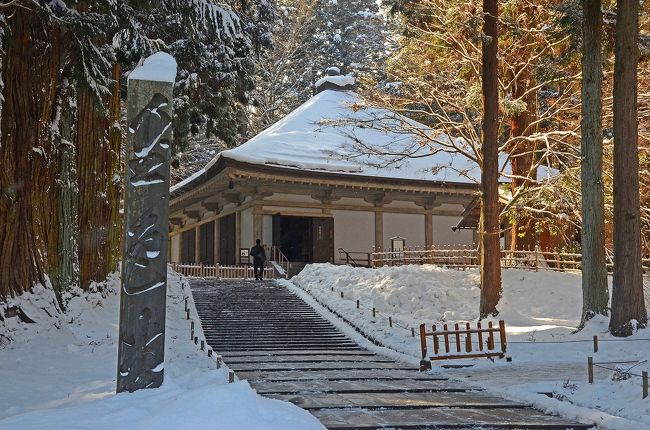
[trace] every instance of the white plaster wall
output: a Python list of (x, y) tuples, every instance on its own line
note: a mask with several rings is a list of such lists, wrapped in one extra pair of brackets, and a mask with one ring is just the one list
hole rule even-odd
[(262, 240), (263, 244), (268, 245), (272, 245), (272, 231), (273, 227), (272, 220), (272, 215), (263, 215), (262, 222), (262, 230), (263, 228)]
[(336, 262), (342, 262), (337, 249), (342, 248), (349, 252), (355, 251), (364, 252), (370, 252), (374, 244), (374, 212), (352, 211), (332, 210), (332, 214), (334, 219), (334, 236), (335, 258)]
[(406, 247), (423, 247), (425, 244), (424, 215), (416, 214), (407, 214), (383, 213), (384, 243), (385, 248), (390, 248), (390, 238), (398, 236), (405, 238)]
[(452, 227), (458, 224), (461, 218), (450, 216), (439, 216), (433, 215), (433, 245), (469, 245), (473, 244), (473, 231), (468, 229), (462, 230), (452, 231)]
[[(241, 214), (241, 227), (240, 246), (243, 248), (248, 248), (252, 247), (255, 243), (255, 239), (253, 236), (253, 220), (252, 209), (249, 208), (242, 211)], [(237, 249), (237, 253), (239, 252)]]
[(170, 238), (171, 244), (171, 252), (169, 257), (168, 258), (169, 262), (180, 262), (181, 251), (180, 247), (181, 243), (181, 236), (182, 235), (179, 234), (175, 235)]

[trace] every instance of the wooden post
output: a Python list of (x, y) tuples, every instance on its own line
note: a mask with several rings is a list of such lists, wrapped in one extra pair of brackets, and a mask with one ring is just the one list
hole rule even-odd
[(375, 250), (380, 251), (384, 248), (383, 238), (383, 212), (379, 211), (380, 210), (375, 210), (374, 215), (375, 213)]
[(235, 381), (235, 375), (233, 371), (231, 370), (228, 375), (228, 382), (230, 383), (234, 383)]
[(217, 368), (220, 368), (222, 363), (222, 357), (219, 355), (218, 354), (216, 360)]
[(220, 227), (219, 229), (220, 223), (218, 217), (214, 222), (214, 262), (216, 267), (217, 267), (215, 276), (218, 278), (219, 276), (218, 270), (220, 254)]
[[(433, 244), (433, 214), (428, 212), (424, 214), (425, 220), (425, 257), (426, 255), (426, 249), (429, 249)], [(424, 263), (428, 263), (432, 262), (428, 259), (425, 259)]]
[(263, 238), (263, 220), (262, 207), (260, 204), (256, 204), (253, 208), (252, 214), (253, 218), (253, 240), (259, 239), (262, 240)]
[(188, 305), (188, 299), (187, 296), (184, 300), (184, 306), (185, 304), (184, 308), (186, 312), (189, 310)]
[(589, 383), (593, 383), (593, 378), (594, 380), (593, 373), (593, 359), (590, 355), (588, 358), (588, 381)]
[[(199, 265), (201, 264), (200, 245), (201, 241), (200, 232), (200, 227), (197, 225), (195, 228), (195, 233), (194, 260), (195, 264)], [(201, 276), (202, 274), (198, 275)]]
[(426, 359), (427, 355), (426, 334), (425, 324), (420, 324), (420, 328), (419, 326), (420, 331), (421, 351), (421, 357), (422, 359)]
[[(146, 59), (143, 64), (131, 73), (128, 80), (127, 132), (124, 208), (124, 223), (119, 326), (117, 377), (116, 392), (120, 392), (159, 387), (163, 381), (167, 271), (169, 197), (173, 91), (176, 75), (176, 62), (169, 54), (159, 52)], [(151, 79), (155, 72), (156, 80)]]
[(195, 335), (194, 340), (195, 345), (198, 345), (198, 336), (197, 338)]
[(455, 336), (455, 340), (457, 352), (459, 353), (461, 352), (460, 337), (459, 329), (459, 325), (457, 322), (454, 326), (455, 332), (456, 330)]
[(507, 345), (506, 333), (505, 328), (505, 324), (504, 320), (500, 320), (499, 323), (500, 341), (501, 345), (501, 349), (504, 354), (506, 353)]
[(241, 247), (241, 210), (237, 210), (235, 213), (235, 249), (237, 254), (236, 257), (236, 264), (239, 264), (239, 250)]
[(438, 336), (436, 333), (436, 325), (432, 325), (433, 344), (434, 348), (434, 354), (436, 354), (437, 355), (439, 351), (439, 345)]
[(186, 311), (186, 319), (189, 320), (190, 320), (190, 311), (188, 308)]
[(392, 318), (393, 317), (389, 316), (389, 327), (393, 328), (392, 327)]
[(201, 351), (204, 351), (205, 349), (205, 342), (206, 341), (202, 340), (200, 342), (200, 347)]
[(471, 352), (472, 350), (472, 338), (471, 333), (469, 333), (471, 327), (470, 326), (470, 322), (466, 323), (466, 328), (468, 332), (466, 335), (466, 352)]
[(481, 321), (477, 323), (478, 334), (478, 338), (479, 350), (482, 351), (483, 351), (483, 334), (481, 330), (482, 329), (481, 325)]
[(444, 337), (445, 349), (446, 353), (450, 353), (449, 342), (448, 328), (447, 324), (445, 324), (443, 325)]
[(194, 329), (191, 329), (191, 338), (189, 339), (193, 340), (194, 338)]
[(599, 336), (595, 335), (593, 337), (593, 349), (594, 353), (597, 353), (598, 351), (598, 337)]
[(208, 349), (208, 357), (212, 357), (213, 350), (212, 349)]
[(643, 390), (642, 393), (642, 397), (644, 400), (647, 396), (648, 398), (648, 372), (646, 371), (642, 371), (642, 386)]
[[(494, 335), (493, 331), (489, 331), (488, 336), (488, 350), (494, 350)], [(488, 322), (488, 328), (492, 330), (493, 326), (492, 322)]]

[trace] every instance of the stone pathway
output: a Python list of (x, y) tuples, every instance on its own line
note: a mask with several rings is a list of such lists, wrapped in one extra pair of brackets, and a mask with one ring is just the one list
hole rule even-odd
[(419, 372), (415, 367), (373, 353), (357, 345), (298, 297), (272, 281), (222, 280), (191, 280), (192, 292), (208, 344), (224, 358), (224, 362), (242, 379), (246, 379), (257, 392), (267, 397), (288, 401), (311, 412), (329, 429), (373, 429), (384, 428), (407, 429), (586, 429), (590, 427), (539, 412), (527, 406), (487, 394), (462, 382), (449, 380), (443, 376)]

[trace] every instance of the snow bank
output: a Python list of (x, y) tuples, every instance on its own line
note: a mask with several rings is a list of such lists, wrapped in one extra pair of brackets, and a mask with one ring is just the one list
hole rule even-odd
[[(16, 317), (7, 319), (0, 326), (0, 332), (6, 341), (0, 348), (0, 379), (3, 383), (0, 392), (0, 429), (113, 429), (118, 428), (141, 429), (187, 428), (252, 429), (322, 429), (322, 425), (308, 413), (290, 404), (258, 396), (245, 381), (227, 384), (227, 368), (215, 369), (215, 363), (189, 339), (190, 324), (184, 317), (184, 299), (189, 293), (189, 286), (177, 274), (169, 272), (168, 286), (165, 370), (165, 381), (161, 388), (115, 395), (117, 357), (119, 292), (119, 278), (113, 274), (106, 283), (92, 285), (89, 293), (76, 292), (69, 299), (67, 313), (60, 313), (50, 289), (38, 285), (33, 292), (11, 300), (12, 305), (18, 305), (37, 323), (31, 324), (20, 323)], [(196, 335), (202, 337), (201, 329), (197, 327)], [(190, 294), (192, 313), (196, 315)]]
[[(508, 335), (508, 354), (513, 361), (477, 359), (462, 361), (471, 368), (447, 370), (450, 375), (476, 384), (487, 390), (514, 400), (529, 402), (541, 409), (599, 425), (601, 429), (631, 429), (650, 428), (650, 402), (641, 398), (641, 378), (635, 377), (620, 381), (612, 381), (613, 371), (595, 368), (595, 384), (587, 384), (587, 356), (593, 356), (595, 362), (618, 361), (641, 361), (631, 372), (638, 374), (650, 367), (646, 360), (650, 353), (650, 333), (643, 329), (627, 340), (615, 339), (607, 332), (608, 318), (596, 317), (582, 331), (575, 333), (581, 314), (581, 282), (579, 274), (505, 269), (503, 273), (503, 297), (499, 305), (499, 319), (505, 319)], [(479, 274), (477, 270), (458, 271), (429, 265), (390, 267), (370, 269), (324, 264), (314, 264), (307, 267), (291, 281), (317, 300), (347, 320), (367, 336), (392, 349), (419, 359), (420, 349), (417, 328), (420, 323), (433, 324), (474, 321), (478, 319), (479, 293)], [(599, 336), (599, 353), (593, 353), (592, 337)], [(416, 338), (411, 336), (411, 327), (416, 328)], [(356, 308), (356, 299), (360, 300), (361, 309)], [(393, 328), (388, 323), (389, 315), (393, 320)], [(373, 306), (378, 313), (372, 318)], [(538, 393), (550, 393), (551, 397)]]
[(144, 60), (143, 64), (135, 69), (129, 74), (128, 79), (166, 82), (175, 83), (177, 71), (177, 64), (174, 58), (170, 55), (164, 52), (157, 52)]

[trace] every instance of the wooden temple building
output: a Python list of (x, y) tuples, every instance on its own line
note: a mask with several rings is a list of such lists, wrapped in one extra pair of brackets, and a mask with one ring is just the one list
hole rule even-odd
[[(239, 147), (221, 152), (202, 170), (172, 187), (170, 201), (170, 262), (233, 265), (248, 263), (246, 252), (259, 237), (263, 244), (280, 250), (289, 261), (301, 263), (320, 262), (345, 262), (345, 252), (368, 251), (390, 247), (391, 238), (400, 237), (408, 248), (436, 245), (472, 245), (475, 240), (473, 228), (458, 228), (461, 218), (477, 195), (479, 170), (477, 166), (459, 154), (435, 150), (419, 141), (418, 136), (396, 131), (415, 124), (388, 111), (358, 107), (359, 96), (350, 90), (349, 81), (325, 79), (325, 88), (289, 115)], [(411, 157), (394, 156), (402, 151)]]

